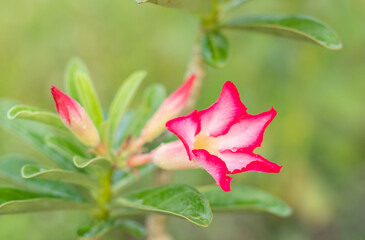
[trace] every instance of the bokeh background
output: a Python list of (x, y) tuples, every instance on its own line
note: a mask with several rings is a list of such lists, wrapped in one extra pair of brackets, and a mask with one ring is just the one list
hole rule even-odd
[[(267, 130), (262, 148), (258, 152), (274, 162), (284, 166), (280, 174), (247, 173), (235, 177), (234, 182), (262, 188), (285, 199), (294, 209), (293, 217), (286, 219), (256, 213), (215, 214), (213, 222), (208, 228), (199, 228), (184, 220), (169, 217), (169, 229), (176, 239), (278, 239), (282, 240), (321, 239), (365, 239), (365, 93), (365, 27), (365, 1), (330, 0), (304, 1), (300, 0), (257, 0), (247, 3), (231, 16), (258, 13), (302, 13), (314, 16), (328, 23), (342, 39), (344, 47), (341, 51), (330, 51), (309, 43), (298, 42), (259, 34), (244, 32), (227, 32), (231, 46), (227, 66), (219, 70), (207, 68), (207, 76), (198, 104), (198, 109), (205, 108), (215, 101), (224, 82), (230, 80), (236, 84), (250, 113), (257, 114), (274, 106), (279, 113)], [(182, 81), (192, 49), (198, 25), (196, 19), (186, 12), (162, 8), (147, 4), (139, 5), (133, 0), (68, 0), (58, 1), (36, 0), (0, 0), (0, 96), (48, 109), (54, 109), (49, 89), (52, 84), (63, 88), (63, 76), (67, 61), (76, 55), (87, 63), (104, 107), (108, 106), (116, 89), (131, 72), (140, 69), (146, 69), (149, 74), (145, 83), (164, 83), (169, 93)], [(0, 239), (28, 240), (59, 239), (76, 239), (76, 230), (89, 220), (80, 212), (57, 212), (52, 213), (0, 216)], [(42, 156), (29, 145), (0, 128), (0, 154), (24, 153), (36, 158)], [(204, 172), (199, 170), (188, 170), (174, 173), (174, 182), (196, 185), (211, 183), (212, 179)]]

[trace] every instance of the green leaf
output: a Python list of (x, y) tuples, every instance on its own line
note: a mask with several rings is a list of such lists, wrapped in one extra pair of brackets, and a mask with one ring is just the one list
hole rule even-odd
[(71, 161), (75, 155), (77, 155), (85, 157), (92, 157), (92, 154), (87, 150), (85, 146), (81, 145), (80, 142), (72, 137), (68, 137), (56, 135), (48, 135), (46, 136), (45, 137), (46, 141), (46, 145), (50, 148), (60, 153)]
[(211, 0), (198, 0), (200, 1), (194, 0), (137, 0), (137, 3), (151, 3), (162, 6), (172, 8), (188, 10), (194, 13), (202, 15), (205, 15), (210, 13), (213, 7), (213, 1)]
[(7, 115), (10, 120), (19, 119), (23, 119), (30, 120), (46, 124), (55, 128), (61, 130), (68, 132), (67, 128), (64, 125), (59, 116), (53, 113), (39, 109), (34, 107), (23, 105), (18, 105), (13, 107), (8, 111)]
[(76, 71), (75, 81), (75, 85), (77, 90), (77, 94), (80, 100), (81, 105), (83, 106), (90, 117), (97, 128), (99, 128), (101, 123), (103, 122), (103, 113), (100, 102), (94, 87), (88, 75), (82, 72), (78, 71)]
[[(132, 135), (138, 137), (141, 131), (147, 122), (157, 110), (165, 98), (166, 94), (164, 86), (159, 84), (155, 84), (150, 86), (145, 90), (140, 104), (135, 111), (131, 112), (124, 124), (119, 129), (122, 135), (116, 144), (120, 145), (123, 140)], [(123, 118), (122, 123), (124, 122), (125, 118)], [(127, 114), (124, 116), (127, 117)]]
[(147, 164), (138, 168), (137, 167), (138, 175), (137, 177), (135, 173), (136, 172), (131, 171), (127, 173), (123, 172), (124, 174), (113, 184), (112, 191), (114, 195), (118, 195), (121, 191), (123, 189), (133, 183), (138, 179), (147, 174), (151, 172), (155, 169), (156, 169), (156, 165), (152, 163), (148, 163), (150, 164)]
[(88, 238), (100, 238), (111, 230), (117, 228), (121, 228), (131, 234), (137, 237), (141, 237), (145, 236), (146, 232), (145, 228), (140, 224), (137, 222), (130, 220), (123, 220), (112, 218), (108, 219), (108, 220), (94, 224), (78, 230), (78, 233), (77, 231), (79, 237)]
[(252, 16), (233, 20), (223, 25), (224, 28), (240, 29), (245, 30), (249, 30), (272, 34), (284, 37), (286, 37), (309, 41), (316, 43), (328, 49), (337, 50), (342, 48), (342, 44), (335, 32), (324, 23), (312, 17), (303, 15), (277, 16), (265, 16)]
[(174, 185), (167, 185), (137, 192), (117, 199), (116, 204), (121, 207), (125, 207), (143, 210), (163, 213), (175, 215), (186, 219), (195, 224), (202, 226), (208, 226), (212, 219), (212, 214), (207, 200), (204, 195), (200, 193), (195, 189), (189, 186), (173, 184)]
[(70, 201), (65, 199), (55, 198), (39, 193), (26, 191), (18, 189), (4, 188), (0, 188), (0, 214), (5, 214), (24, 213), (28, 212), (49, 211), (61, 210), (74, 209), (86, 209), (90, 207), (89, 205), (83, 203)]
[(34, 165), (24, 165), (21, 171), (22, 177), (27, 179), (34, 178), (39, 178), (52, 180), (64, 182), (73, 184), (81, 186), (88, 188), (98, 189), (101, 187), (99, 182), (95, 179), (85, 174), (69, 171), (58, 169), (51, 169), (51, 168)]
[[(75, 169), (75, 168), (69, 159), (66, 158), (61, 154), (54, 150), (49, 148), (46, 144), (46, 137), (44, 136), (48, 136), (53, 132), (54, 135), (58, 135), (52, 130), (54, 129), (42, 124), (38, 123), (20, 119), (12, 120), (7, 119), (7, 113), (9, 109), (15, 105), (19, 105), (16, 102), (8, 100), (2, 99), (0, 101), (0, 125), (5, 128), (21, 137), (42, 152), (47, 156), (59, 166), (63, 168), (70, 169)], [(49, 164), (52, 162), (48, 161), (47, 163)]]
[(112, 167), (112, 163), (107, 159), (103, 157), (99, 157), (90, 159), (88, 159), (78, 156), (76, 156), (73, 158), (73, 162), (76, 167), (81, 168), (85, 168), (89, 167), (105, 169), (109, 169)]
[(80, 191), (74, 187), (68, 184), (51, 180), (34, 178), (30, 179), (24, 179), (21, 174), (21, 170), (24, 165), (30, 164), (34, 164), (34, 162), (22, 156), (9, 155), (11, 156), (5, 156), (0, 158), (0, 182), (2, 186), (7, 186), (19, 188), (30, 191), (41, 193), (58, 198), (62, 198), (71, 200), (79, 202), (84, 202), (85, 200), (84, 196), (80, 194)]
[(207, 198), (213, 211), (260, 211), (270, 213), (282, 217), (287, 217), (291, 215), (291, 208), (284, 202), (278, 198), (268, 193), (258, 189), (242, 186), (232, 186), (232, 190), (229, 192), (224, 192), (216, 186), (211, 185), (206, 187), (198, 188)]
[(134, 73), (122, 84), (112, 102), (109, 112), (109, 128), (110, 138), (109, 147), (113, 146), (114, 138), (120, 122), (132, 99), (137, 89), (146, 75), (146, 72), (142, 71), (139, 71)]
[(211, 66), (216, 68), (220, 68), (223, 67), (227, 59), (228, 55), (229, 44), (228, 41), (224, 35), (217, 31), (213, 31), (215, 32), (209, 32), (203, 37), (201, 45), (202, 51), (202, 55), (205, 62)]
[(66, 90), (69, 96), (70, 96), (78, 102), (80, 103), (80, 100), (76, 84), (76, 77), (77, 73), (83, 73), (88, 74), (89, 72), (86, 66), (80, 59), (76, 58), (70, 60), (67, 66), (65, 74), (65, 82)]

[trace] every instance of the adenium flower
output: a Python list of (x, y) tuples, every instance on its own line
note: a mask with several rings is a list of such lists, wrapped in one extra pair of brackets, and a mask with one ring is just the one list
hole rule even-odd
[(54, 86), (51, 88), (51, 92), (55, 101), (56, 109), (62, 121), (65, 125), (80, 141), (86, 145), (95, 147), (100, 143), (100, 139), (98, 131), (90, 118), (82, 106), (75, 100), (55, 87)]
[(273, 108), (266, 112), (256, 115), (251, 115), (246, 112), (246, 108), (240, 99), (238, 91), (232, 82), (226, 82), (217, 101), (207, 109), (199, 111), (195, 110), (191, 114), (171, 120), (166, 125), (167, 129), (175, 134), (181, 141), (164, 144), (159, 147), (150, 154), (153, 162), (160, 167), (167, 169), (196, 168), (198, 167), (203, 168), (213, 177), (218, 185), (225, 191), (230, 191), (231, 175), (248, 171), (255, 171), (271, 173), (278, 173), (282, 167), (265, 159), (261, 156), (253, 153), (253, 149), (260, 146), (263, 139), (263, 135), (266, 128), (276, 115), (276, 111)]

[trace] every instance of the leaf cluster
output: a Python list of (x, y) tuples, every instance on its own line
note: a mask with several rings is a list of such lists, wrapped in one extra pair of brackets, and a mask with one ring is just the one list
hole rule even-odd
[(143, 3), (151, 3), (166, 7), (187, 10), (193, 13), (200, 19), (202, 32), (201, 44), (201, 53), (205, 63), (215, 68), (220, 68), (224, 66), (229, 54), (229, 42), (225, 34), (227, 30), (240, 31), (245, 31), (261, 33), (314, 43), (325, 48), (333, 50), (338, 50), (342, 48), (342, 44), (335, 32), (325, 23), (313, 17), (300, 14), (279, 15), (265, 14), (261, 14), (249, 16), (235, 16), (231, 17), (231, 12), (238, 12), (244, 4), (254, 1), (244, 0), (202, 0), (198, 1), (192, 0), (144, 0), (136, 2)]
[(235, 210), (240, 211), (252, 210), (265, 212), (284, 217), (290, 215), (290, 207), (277, 198), (260, 190), (239, 186), (234, 187), (231, 193), (227, 194), (214, 186), (198, 188), (179, 184), (174, 184), (139, 190), (129, 193), (125, 191), (126, 187), (134, 183), (140, 178), (154, 170), (155, 166), (151, 163), (134, 170), (127, 167), (126, 162), (129, 152), (125, 153), (123, 147), (131, 138), (138, 137), (143, 127), (164, 99), (165, 91), (162, 85), (152, 85), (146, 89), (138, 107), (132, 110), (129, 105), (134, 95), (146, 74), (142, 71), (134, 73), (122, 83), (108, 111), (103, 111), (86, 66), (79, 60), (72, 60), (67, 68), (65, 82), (68, 95), (79, 101), (91, 118), (103, 139), (102, 145), (92, 149), (78, 141), (63, 124), (58, 115), (52, 112), (24, 105), (5, 99), (0, 100), (0, 126), (16, 134), (40, 151), (47, 158), (34, 160), (26, 156), (18, 155), (4, 156), (0, 158), (0, 214), (8, 214), (32, 212), (64, 210), (83, 210), (89, 212), (94, 220), (91, 224), (80, 229), (78, 233), (80, 237), (89, 238), (100, 237), (113, 229), (121, 229), (137, 236), (143, 236), (146, 231), (141, 224), (130, 219), (130, 216), (154, 212), (182, 217), (199, 226), (208, 226), (212, 220), (212, 210), (227, 211)]

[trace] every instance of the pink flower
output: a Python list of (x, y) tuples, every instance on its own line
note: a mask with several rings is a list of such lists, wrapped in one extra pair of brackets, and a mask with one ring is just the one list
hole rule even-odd
[(66, 94), (60, 91), (60, 90), (53, 86), (51, 90), (55, 103), (57, 111), (66, 127), (68, 127), (73, 134), (83, 143), (90, 146), (96, 146), (100, 143), (100, 139), (99, 134), (95, 126), (86, 112), (80, 105), (77, 101), (70, 97)]
[[(232, 82), (226, 82), (223, 87), (222, 91), (217, 102), (207, 109), (199, 111), (194, 110), (191, 114), (171, 120), (166, 125), (167, 129), (179, 137), (185, 148), (188, 158), (196, 163), (207, 171), (215, 180), (218, 185), (225, 191), (230, 191), (230, 185), (232, 178), (228, 175), (249, 171), (256, 171), (272, 173), (278, 173), (282, 167), (265, 159), (261, 156), (253, 153), (253, 150), (261, 145), (265, 129), (275, 116), (276, 112), (273, 108), (266, 112), (256, 115), (251, 115), (246, 112), (246, 108), (241, 101), (237, 90)], [(168, 158), (164, 154), (169, 145), (174, 148), (175, 160), (177, 155), (182, 156), (178, 150), (178, 145), (172, 143), (163, 145), (154, 151), (154, 161), (159, 166), (163, 157)], [(197, 167), (194, 164), (189, 167)], [(172, 166), (166, 167), (172, 169)]]

